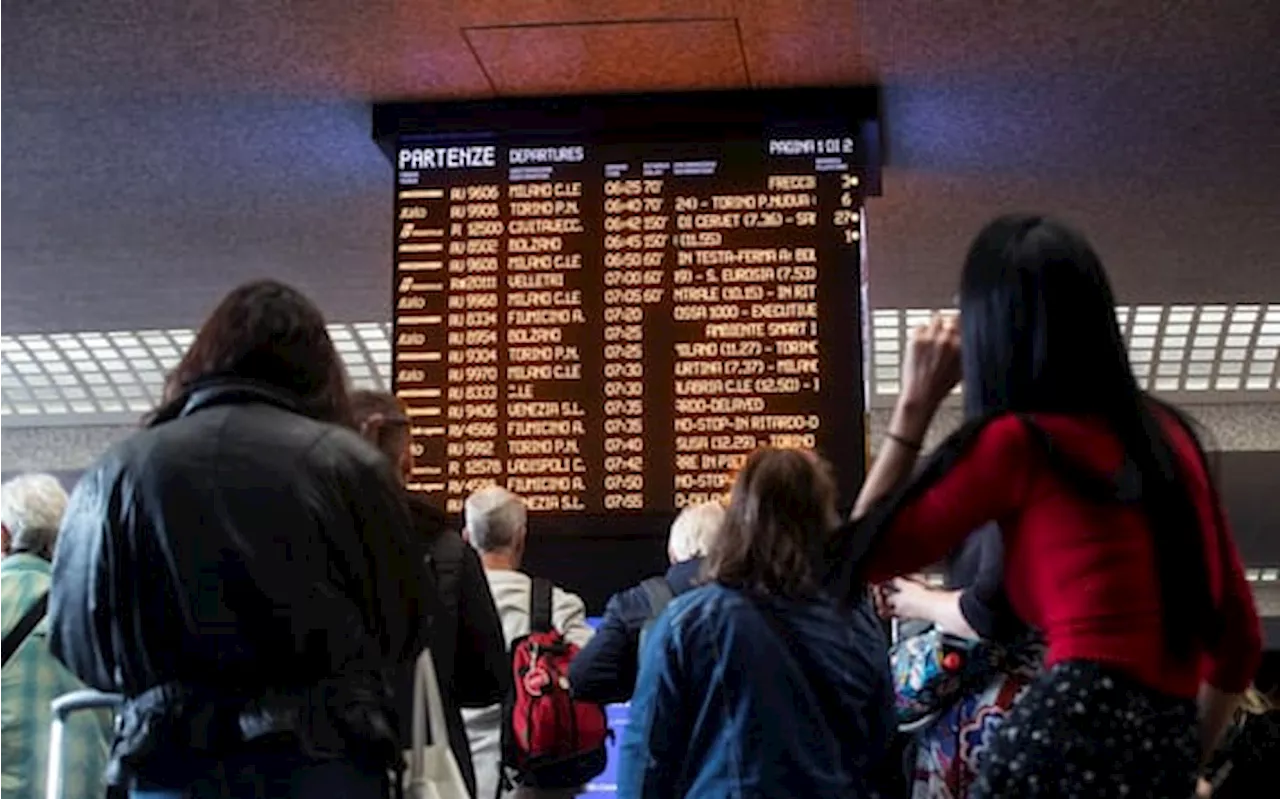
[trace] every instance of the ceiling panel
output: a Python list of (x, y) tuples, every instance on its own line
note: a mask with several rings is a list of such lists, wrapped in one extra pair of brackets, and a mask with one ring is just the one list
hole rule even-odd
[(862, 12), (869, 4), (864, 0), (850, 0), (846, 2), (796, 2), (792, 0), (734, 0), (733, 12), (738, 22), (752, 85), (773, 87), (842, 85), (876, 83), (877, 77), (863, 41)]
[[(727, 18), (734, 16), (733, 0), (591, 0), (524, 0), (516, 4), (507, 0), (466, 0), (446, 4), (452, 7), (451, 16), (462, 27), (491, 27), (549, 25), (588, 22), (603, 22)], [(400, 5), (402, 12), (422, 14), (438, 13), (439, 4), (430, 2), (411, 2)], [(847, 3), (818, 0), (817, 5), (843, 6)]]
[(463, 32), (497, 93), (504, 95), (548, 95), (629, 91), (639, 86), (654, 90), (702, 89), (744, 87), (750, 85), (735, 19), (689, 19), (676, 21), (623, 21), (599, 23), (557, 24), (467, 28)]
[[(4, 333), (192, 327), (233, 284), (267, 274), (298, 284), (337, 322), (386, 319), (390, 310), (390, 169), (369, 139), (369, 102), (383, 99), (486, 97), (501, 92), (636, 90), (719, 85), (801, 85), (875, 80), (885, 85), (888, 157), (884, 195), (868, 207), (872, 303), (880, 307), (938, 307), (948, 302), (967, 239), (994, 213), (1027, 208), (1055, 213), (1080, 226), (1102, 252), (1123, 302), (1260, 302), (1280, 292), (1275, 220), (1280, 219), (1280, 60), (1274, 56), (1280, 3), (1257, 0), (1104, 2), (992, 4), (983, 0), (817, 0), (795, 4), (778, 0), (399, 0), (282, 2), (275, 0), (4, 1), (2, 62)], [(690, 18), (715, 20), (702, 35), (651, 33)], [(519, 26), (545, 26), (553, 40), (529, 39)], [(588, 23), (575, 39), (566, 24)], [(729, 20), (741, 45), (729, 46)]]
[(1108, 271), (1119, 302), (1179, 303), (1191, 300), (1228, 303), (1259, 301), (1280, 295), (1280, 252), (1275, 245), (1280, 229), (1280, 174), (1269, 187), (1256, 178), (1269, 169), (1266, 160), (1259, 160), (1254, 178), (1243, 177), (1230, 186), (1219, 180), (1179, 185), (1172, 176), (1167, 185), (1156, 186), (1132, 172), (1092, 175), (1083, 172), (1041, 175), (1016, 170), (889, 168), (884, 171), (885, 195), (869, 200), (866, 210), (867, 256), (871, 302), (874, 307), (938, 306), (951, 302), (958, 287), (961, 264), (970, 242), (984, 224), (999, 214), (1024, 211), (1048, 213), (1079, 229), (1095, 247)]

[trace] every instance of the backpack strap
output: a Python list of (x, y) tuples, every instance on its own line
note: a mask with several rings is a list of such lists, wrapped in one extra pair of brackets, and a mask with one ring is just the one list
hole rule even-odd
[(0, 648), (2, 652), (0, 658), (0, 665), (7, 664), (12, 657), (39, 624), (46, 614), (49, 596), (46, 592), (39, 596), (23, 615), (9, 633), (4, 636)]
[(675, 595), (674, 591), (664, 576), (646, 578), (639, 585), (645, 594), (650, 608), (648, 619), (656, 619), (661, 615)]
[(553, 586), (551, 582), (542, 578), (532, 577), (530, 604), (530, 631), (535, 633), (540, 632), (550, 632), (554, 629), (552, 619)]

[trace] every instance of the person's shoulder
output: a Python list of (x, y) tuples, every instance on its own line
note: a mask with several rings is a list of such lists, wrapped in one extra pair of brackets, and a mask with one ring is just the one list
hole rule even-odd
[(1028, 445), (1032, 432), (1043, 429), (1046, 416), (1039, 414), (1033, 415), (1001, 412), (968, 421), (952, 434), (939, 448), (937, 456), (946, 459), (954, 459), (966, 455), (980, 465), (990, 462), (1008, 466), (1010, 461), (1024, 460), (1030, 452)]
[(309, 431), (313, 438), (316, 451), (332, 458), (336, 461), (359, 469), (374, 468), (388, 469), (389, 465), (381, 452), (354, 431), (338, 425), (318, 422), (307, 419), (315, 428)]
[(728, 621), (749, 606), (749, 600), (744, 597), (741, 592), (718, 583), (713, 582), (692, 589), (676, 596), (668, 606), (667, 613), (673, 621), (681, 626), (702, 625), (709, 623), (720, 624)]
[(580, 596), (553, 583), (553, 606), (574, 605), (582, 605), (585, 609), (585, 602)]
[[(520, 571), (508, 569), (493, 569), (485, 568), (485, 576), (492, 589), (518, 589), (528, 592), (532, 590), (532, 577)], [(555, 589), (553, 585), (553, 598), (555, 593)]]
[(622, 589), (608, 598), (605, 608), (605, 616), (616, 616), (626, 621), (642, 620), (649, 615), (648, 598), (642, 583)]
[(408, 491), (404, 497), (414, 523), (415, 531), (426, 538), (444, 532), (451, 533), (451, 539), (463, 544), (460, 536), (450, 527), (448, 515), (433, 504), (424, 496), (416, 492)]
[(1039, 423), (1051, 417), (1044, 415), (1030, 415), (1011, 413), (998, 413), (986, 420), (979, 433), (980, 440), (989, 444), (993, 443), (1003, 445), (1024, 441), (1027, 437), (1029, 424)]

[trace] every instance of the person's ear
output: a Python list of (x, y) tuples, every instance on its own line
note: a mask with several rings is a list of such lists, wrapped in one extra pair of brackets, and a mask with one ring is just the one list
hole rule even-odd
[(376, 442), (378, 438), (378, 432), (382, 426), (385, 420), (384, 414), (374, 413), (367, 417), (359, 424), (359, 431), (360, 435), (371, 442)]

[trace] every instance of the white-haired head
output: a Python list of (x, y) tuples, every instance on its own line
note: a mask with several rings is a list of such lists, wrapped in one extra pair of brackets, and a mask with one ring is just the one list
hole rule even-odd
[(722, 525), (725, 515), (725, 507), (719, 501), (711, 501), (687, 507), (679, 514), (671, 526), (668, 544), (668, 556), (673, 564), (705, 556), (712, 540)]
[(506, 550), (521, 551), (527, 528), (527, 507), (520, 497), (500, 486), (491, 486), (472, 493), (464, 503), (465, 537), (480, 553), (490, 553)]
[(5, 555), (21, 553), (35, 554), (48, 560), (52, 558), (59, 527), (69, 498), (57, 478), (47, 474), (30, 474), (17, 477), (0, 486), (0, 520), (3, 526), (3, 551)]

